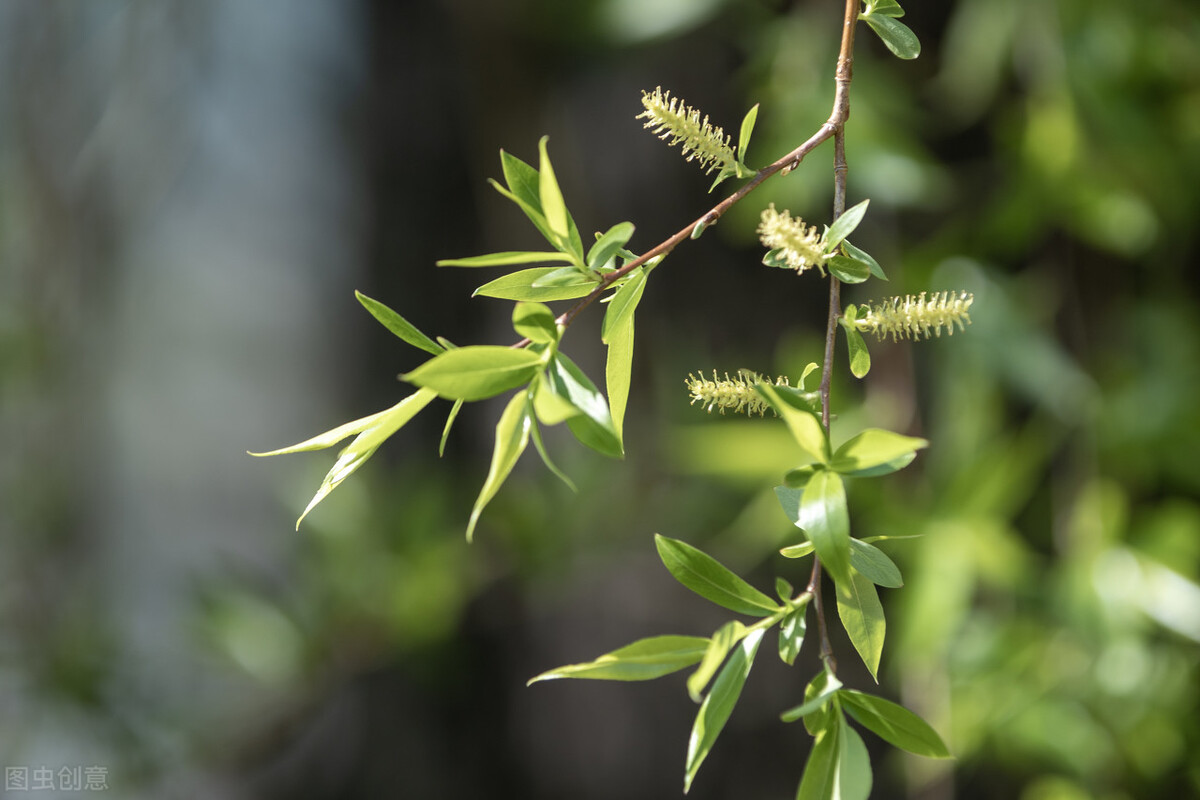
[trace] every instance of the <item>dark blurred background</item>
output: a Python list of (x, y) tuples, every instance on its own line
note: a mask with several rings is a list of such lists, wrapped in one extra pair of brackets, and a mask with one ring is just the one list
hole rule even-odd
[[(749, 162), (765, 165), (807, 138), (829, 114), (841, 3), (815, 0), (510, 0), (239, 2), (8, 0), (0, 9), (0, 761), (13, 769), (101, 767), (113, 796), (157, 798), (658, 798), (679, 796), (693, 706), (678, 675), (647, 684), (523, 683), (534, 674), (658, 633), (710, 634), (727, 617), (675, 583), (655, 558), (656, 531), (700, 545), (768, 591), (776, 573), (801, 584), (807, 568), (775, 553), (795, 539), (770, 490), (795, 457), (777, 423), (708, 417), (686, 402), (688, 371), (752, 369), (794, 377), (819, 354), (825, 289), (814, 279), (762, 268), (753, 224), (767, 201), (821, 224), (831, 204), (832, 150), (826, 144), (789, 177), (774, 181), (655, 272), (640, 309), (626, 461), (614, 464), (553, 432), (548, 446), (582, 490), (574, 496), (527, 454), (466, 545), (462, 532), (487, 466), (498, 403), (467, 407), (440, 461), (435, 454), (447, 404), (435, 403), (292, 531), (334, 452), (259, 461), (248, 457), (392, 405), (405, 390), (394, 378), (424, 358), (379, 327), (353, 299), (357, 288), (457, 344), (510, 342), (509, 304), (469, 296), (495, 272), (435, 269), (435, 259), (538, 246), (537, 233), (485, 181), (498, 176), (500, 147), (530, 161), (545, 133), (572, 213), (587, 233), (632, 219), (635, 250), (648, 248), (709, 208), (706, 177), (640, 128), (640, 92), (662, 84), (735, 133), (745, 109), (762, 104)], [(882, 593), (890, 621), (879, 690), (927, 716), (957, 754), (953, 762), (908, 761), (869, 735), (878, 798), (1119, 800), (1200, 797), (1200, 327), (1195, 226), (1200, 199), (1200, 5), (1159, 0), (945, 0), (912, 4), (905, 19), (925, 45), (920, 60), (901, 63), (861, 28), (848, 133), (849, 201), (873, 200), (856, 242), (881, 260), (892, 281), (846, 289), (847, 302), (949, 287), (976, 293), (969, 332), (916, 345), (874, 345), (872, 374), (834, 386), (841, 435), (868, 424), (924, 435), (934, 443), (905, 473), (850, 488), (854, 533), (924, 536), (888, 545), (909, 585)], [(816, 669), (811, 641), (794, 669), (763, 650), (739, 706), (691, 791), (691, 797), (792, 797), (810, 742), (802, 727), (778, 723)], [(572, 329), (564, 347), (598, 381), (604, 373), (595, 312)], [(874, 691), (845, 640), (837, 640), (845, 682)]]

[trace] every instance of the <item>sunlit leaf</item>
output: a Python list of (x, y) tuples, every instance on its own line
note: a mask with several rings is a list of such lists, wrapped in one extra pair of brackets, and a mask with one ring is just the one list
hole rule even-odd
[(434, 389), (441, 397), (471, 401), (485, 399), (526, 383), (536, 374), (541, 365), (542, 355), (531, 350), (488, 345), (478, 345), (449, 350), (424, 363), (400, 378), (415, 385)]
[(869, 543), (855, 538), (850, 538), (850, 560), (851, 566), (864, 577), (877, 585), (889, 588), (899, 588), (904, 585), (900, 571), (893, 561), (883, 552)]
[(420, 389), (386, 411), (373, 416), (373, 421), (345, 448), (340, 452), (338, 458), (323, 480), (318, 490), (296, 522), (297, 529), (309, 512), (373, 455), (376, 449), (437, 396), (432, 390)]
[(444, 349), (419, 330), (399, 314), (384, 304), (357, 291), (355, 295), (362, 305), (382, 324), (389, 330), (405, 342), (413, 346), (435, 355), (440, 354)]
[(485, 267), (530, 264), (561, 263), (573, 263), (571, 257), (561, 252), (517, 251), (507, 251), (471, 257), (454, 259), (445, 259), (435, 262), (440, 267), (450, 266), (457, 267)]
[(705, 598), (723, 607), (736, 612), (759, 617), (767, 616), (779, 610), (779, 605), (707, 554), (684, 542), (656, 534), (655, 541), (661, 560), (675, 578), (685, 586)]
[(548, 386), (558, 395), (580, 410), (580, 414), (567, 419), (567, 425), (575, 437), (583, 444), (603, 454), (618, 458), (623, 456), (622, 443), (616, 431), (607, 402), (603, 395), (586, 375), (563, 353), (559, 352), (551, 361), (546, 372)]
[(952, 756), (936, 731), (917, 715), (897, 704), (879, 697), (848, 689), (839, 692), (839, 698), (847, 712), (862, 725), (896, 747), (918, 755), (934, 758), (948, 758)]
[(557, 477), (573, 492), (578, 492), (576, 485), (551, 459), (542, 438), (539, 426), (534, 421), (531, 425), (531, 436), (536, 449), (544, 464), (551, 473)]
[(820, 421), (811, 410), (798, 408), (789, 400), (789, 396), (779, 392), (777, 387), (764, 383), (758, 383), (755, 387), (757, 391), (784, 421), (797, 443), (805, 453), (815, 461), (825, 462), (829, 459), (828, 440)]
[(848, 582), (836, 581), (836, 593), (839, 616), (851, 641), (873, 678), (877, 680), (877, 673), (883, 648), (886, 626), (883, 609), (879, 601), (875, 586), (869, 579), (855, 571)]
[(810, 554), (814, 551), (814, 547), (811, 541), (807, 541), (798, 544), (785, 547), (780, 550), (780, 554), (785, 557), (794, 559), (804, 557)]
[(543, 136), (539, 142), (539, 199), (549, 227), (552, 233), (559, 238), (565, 250), (569, 237), (569, 230), (567, 222), (567, 209), (547, 151), (548, 136)]
[(847, 210), (833, 222), (825, 236), (825, 244), (826, 252), (834, 252), (841, 243), (847, 237), (857, 228), (864, 216), (870, 200), (864, 200)]
[(527, 390), (522, 390), (513, 396), (497, 424), (495, 431), (495, 444), (488, 474), (473, 507), (466, 534), (468, 541), (473, 539), (474, 530), (482, 511), (499, 490), (528, 444), (532, 422), (527, 406)]
[(557, 342), (560, 334), (552, 311), (546, 306), (540, 303), (526, 302), (518, 302), (514, 308), (512, 319), (514, 330), (517, 334), (537, 343), (545, 344)]
[(543, 673), (531, 679), (527, 685), (540, 681), (567, 678), (626, 681), (651, 680), (683, 669), (702, 660), (710, 641), (702, 637), (668, 635), (645, 638), (601, 656), (590, 662), (563, 666)]
[(830, 703), (843, 684), (835, 675), (830, 674), (828, 670), (822, 670), (809, 684), (806, 688), (804, 702), (782, 713), (779, 717), (785, 722), (793, 722), (823, 709)]
[(608, 341), (611, 331), (623, 324), (628, 317), (632, 316), (642, 297), (646, 283), (647, 274), (644, 268), (638, 268), (632, 272), (616, 291), (609, 303), (602, 323), (601, 336), (604, 341)]
[(746, 633), (745, 625), (737, 621), (731, 621), (719, 628), (711, 638), (703, 658), (697, 668), (689, 677), (687, 681), (688, 694), (694, 702), (701, 703), (703, 690), (715, 674), (732, 648)]
[(737, 157), (740, 162), (745, 163), (746, 154), (753, 130), (754, 129), (759, 108), (759, 104), (755, 104), (747, 113), (743, 119), (740, 129)]
[(635, 317), (630, 313), (621, 324), (609, 330), (607, 334), (606, 385), (612, 422), (623, 451), (623, 421), (627, 407), (631, 385), (635, 330)]
[(752, 666), (754, 658), (765, 631), (759, 628), (748, 634), (731, 653), (699, 710), (691, 732), (685, 768), (684, 793), (688, 791), (698, 770), (710, 751), (736, 704)]
[(830, 463), (830, 468), (845, 475), (860, 475), (865, 472), (884, 465), (889, 465), (907, 458), (909, 463), (915, 451), (927, 447), (929, 443), (924, 439), (906, 436), (877, 428), (869, 428), (860, 432), (837, 448)]
[(853, 284), (862, 283), (870, 277), (871, 271), (868, 263), (847, 256), (833, 255), (828, 258), (824, 265), (832, 275), (844, 283)]
[(850, 582), (849, 544), (849, 522), (844, 488), (840, 475), (826, 470), (819, 470), (806, 485), (800, 504), (797, 524), (814, 544), (817, 555), (837, 585)]
[(557, 282), (551, 286), (536, 285), (550, 274), (561, 271), (559, 267), (543, 267), (517, 271), (498, 278), (477, 288), (473, 294), (507, 300), (545, 302), (583, 297), (592, 292), (599, 283), (596, 279), (574, 269), (575, 280), (568, 282)]
[(864, 13), (880, 16), (893, 17), (902, 17), (905, 12), (896, 0), (868, 0), (866, 9)]
[(868, 800), (873, 782), (869, 755), (865, 745), (858, 733), (847, 724), (844, 714), (838, 714), (839, 734), (839, 747), (837, 793), (838, 800)]
[(443, 431), (439, 445), (439, 457), (443, 456), (446, 443), (454, 423), (461, 408), (465, 401), (460, 399), (455, 401), (448, 415)]
[(632, 223), (625, 221), (612, 226), (607, 232), (600, 236), (588, 252), (586, 262), (589, 268), (597, 270), (606, 265), (627, 243), (635, 231), (635, 227)]
[(806, 613), (808, 604), (804, 603), (787, 614), (781, 623), (778, 639), (778, 649), (781, 660), (788, 665), (792, 665), (801, 649), (806, 633)]

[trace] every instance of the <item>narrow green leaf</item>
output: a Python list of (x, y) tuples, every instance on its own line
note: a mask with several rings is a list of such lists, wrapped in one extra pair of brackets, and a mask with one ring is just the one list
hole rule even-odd
[(552, 461), (546, 449), (538, 426), (535, 420), (531, 425), (531, 435), (536, 449), (544, 464), (551, 473), (557, 477), (573, 492), (578, 492), (578, 489), (574, 482)]
[(906, 436), (877, 428), (869, 428), (862, 431), (837, 448), (830, 463), (830, 468), (845, 475), (861, 475), (863, 472), (907, 458), (917, 450), (927, 447), (929, 443), (926, 439)]
[(539, 285), (539, 281), (560, 269), (556, 267), (546, 267), (521, 270), (505, 275), (479, 287), (473, 294), (507, 300), (548, 302), (556, 300), (573, 299), (585, 296), (597, 287), (597, 279), (575, 270), (576, 280), (570, 283), (560, 283), (550, 286)]
[(950, 758), (951, 754), (937, 732), (916, 714), (886, 699), (856, 691), (846, 689), (839, 693), (840, 701), (855, 720), (894, 746), (917, 755), (934, 758)]
[(899, 588), (903, 586), (903, 581), (900, 571), (893, 561), (882, 551), (872, 545), (860, 539), (850, 538), (850, 563), (855, 570), (874, 584), (888, 588)]
[(534, 407), (537, 419), (544, 424), (551, 426), (559, 424), (571, 418), (583, 414), (581, 410), (571, 403), (569, 399), (556, 393), (550, 381), (543, 377), (533, 384)]
[(362, 305), (382, 324), (389, 330), (405, 342), (413, 346), (435, 355), (441, 354), (443, 349), (399, 314), (384, 304), (367, 296), (356, 290), (355, 295)]
[(870, 274), (886, 282), (888, 279), (882, 268), (874, 258), (870, 254), (854, 245), (847, 239), (842, 241), (842, 246), (845, 251), (850, 257), (866, 263), (870, 266)]
[(677, 580), (689, 589), (714, 603), (735, 612), (760, 617), (768, 616), (779, 610), (779, 605), (707, 554), (683, 542), (656, 534), (655, 539), (657, 549), (663, 563)]
[(559, 252), (519, 251), (506, 251), (478, 256), (456, 259), (446, 259), (437, 261), (436, 265), (440, 267), (487, 267), (528, 264), (563, 263), (573, 263), (573, 259), (569, 255)]
[(548, 136), (543, 136), (539, 142), (539, 199), (550, 230), (561, 242), (565, 250), (569, 241), (569, 231), (566, 206), (547, 151)]
[(774, 491), (781, 506), (785, 514), (793, 525), (797, 525), (799, 520), (799, 510), (801, 499), (803, 495), (803, 487), (793, 487), (784, 485), (774, 487)]
[(917, 58), (920, 54), (921, 46), (918, 38), (913, 31), (903, 23), (892, 17), (873, 14), (859, 17), (867, 22), (892, 53), (902, 59), (909, 60)]
[(775, 583), (776, 596), (784, 603), (789, 604), (794, 594), (794, 588), (791, 583), (781, 576), (776, 576)]
[(850, 639), (873, 678), (877, 681), (877, 673), (882, 652), (886, 628), (884, 613), (874, 585), (869, 579), (854, 571), (849, 582), (836, 581), (837, 604), (839, 615)]
[(553, 312), (546, 306), (540, 303), (526, 302), (518, 302), (514, 308), (512, 319), (514, 330), (517, 334), (536, 343), (547, 344), (557, 342), (560, 335)]
[(815, 461), (825, 463), (829, 460), (829, 449), (827, 437), (818, 417), (811, 410), (798, 408), (789, 401), (789, 395), (780, 393), (779, 388), (766, 383), (757, 383), (755, 389), (785, 422), (797, 443), (806, 454)]
[(832, 701), (838, 691), (843, 685), (837, 677), (825, 669), (814, 678), (805, 689), (805, 702), (782, 713), (780, 719), (785, 722), (793, 722), (823, 709)]
[(837, 788), (840, 749), (839, 745), (841, 726), (837, 724), (831, 724), (815, 732), (816, 738), (805, 767), (796, 795), (796, 800), (839, 800)]
[(517, 205), (543, 237), (553, 246), (561, 249), (565, 252), (567, 248), (552, 232), (538, 202), (531, 204), (494, 180), (489, 180), (490, 185), (499, 193)]
[(400, 377), (415, 385), (434, 389), (441, 397), (471, 401), (488, 398), (528, 382), (537, 372), (541, 364), (541, 354), (527, 349), (514, 349), (500, 346), (480, 345), (449, 350), (424, 363), (411, 372)]
[(627, 408), (632, 376), (632, 366), (634, 350), (634, 316), (630, 313), (620, 325), (610, 329), (607, 334), (606, 385), (614, 429), (623, 450), (623, 420)]
[(539, 175), (537, 170), (519, 158), (502, 150), (500, 151), (503, 173), (508, 189), (513, 195), (541, 215), (542, 209), (539, 191)]
[(532, 284), (532, 288), (550, 288), (562, 286), (570, 287), (578, 285), (581, 280), (590, 282), (594, 280), (593, 276), (575, 266), (568, 266), (554, 269), (539, 278)]
[(740, 162), (745, 162), (746, 154), (751, 137), (754, 128), (759, 108), (759, 104), (755, 104), (747, 113), (743, 119), (740, 130), (737, 157)]
[(843, 483), (839, 474), (820, 469), (810, 480), (804, 490), (799, 509), (798, 525), (813, 543), (818, 556), (837, 585), (850, 582), (849, 543), (849, 521)]
[(297, 529), (309, 512), (373, 455), (377, 448), (433, 400), (436, 394), (429, 389), (420, 389), (381, 414), (375, 415), (372, 423), (367, 427), (345, 448), (340, 452), (338, 458), (323, 480), (319, 488), (296, 522)]
[(567, 419), (568, 427), (581, 443), (603, 454), (618, 458), (623, 457), (622, 442), (616, 431), (606, 400), (589, 378), (564, 353), (558, 352), (551, 361), (546, 372), (548, 383), (554, 393), (567, 400), (583, 413)]
[(838, 714), (839, 736), (839, 755), (837, 796), (839, 800), (868, 800), (872, 786), (872, 771), (867, 749), (859, 734), (849, 726), (843, 714)]
[(867, 7), (865, 13), (869, 15), (873, 15), (891, 17), (902, 17), (905, 12), (896, 0), (868, 0)]
[(864, 200), (848, 209), (833, 222), (825, 236), (825, 244), (826, 252), (834, 252), (843, 241), (847, 237), (857, 228), (864, 216), (870, 200)]
[(532, 422), (527, 406), (528, 390), (522, 390), (513, 396), (497, 424), (494, 449), (488, 474), (473, 507), (466, 534), (468, 542), (473, 539), (474, 530), (482, 511), (499, 490), (528, 444)]
[(623, 324), (626, 319), (633, 315), (642, 297), (647, 279), (647, 274), (643, 268), (638, 268), (632, 272), (616, 291), (609, 303), (602, 323), (601, 334), (602, 340), (607, 342), (611, 331)]
[(356, 420), (349, 422), (304, 441), (294, 445), (266, 452), (257, 452), (247, 451), (249, 455), (257, 457), (265, 457), (325, 449), (352, 435), (360, 434), (388, 414), (390, 410), (385, 410)]
[(862, 283), (870, 277), (871, 269), (868, 263), (850, 257), (838, 255), (833, 255), (828, 258), (825, 265), (833, 275), (844, 283), (853, 284)]
[(702, 637), (667, 635), (645, 638), (601, 656), (590, 662), (563, 666), (543, 673), (531, 679), (526, 685), (541, 681), (565, 678), (628, 681), (650, 680), (678, 671), (702, 660), (710, 641)]
[(606, 265), (627, 243), (635, 231), (635, 227), (631, 222), (625, 221), (612, 226), (608, 231), (598, 238), (587, 254), (586, 262), (589, 268), (597, 270)]
[(736, 704), (752, 666), (754, 658), (765, 631), (759, 628), (748, 634), (733, 651), (715, 681), (711, 690), (700, 707), (691, 732), (685, 768), (684, 793), (688, 791), (698, 770), (710, 751)]
[(438, 453), (441, 458), (444, 454), (444, 449), (450, 432), (464, 401), (460, 399), (455, 401), (448, 415), (441, 438)]
[(702, 692), (719, 668), (734, 645), (746, 635), (746, 627), (738, 621), (731, 621), (719, 628), (711, 638), (703, 658), (697, 668), (687, 679), (687, 690), (693, 702), (700, 703), (702, 699)]
[(778, 647), (780, 658), (785, 664), (792, 665), (801, 649), (806, 632), (806, 613), (808, 604), (804, 603), (787, 614), (782, 621), (779, 632)]
[(785, 547), (780, 550), (780, 554), (785, 557), (794, 559), (804, 557), (810, 554), (815, 550), (811, 541), (807, 541), (798, 544)]

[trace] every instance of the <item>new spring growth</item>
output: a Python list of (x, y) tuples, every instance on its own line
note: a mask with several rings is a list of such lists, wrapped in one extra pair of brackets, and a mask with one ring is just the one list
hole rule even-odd
[(678, 97), (671, 97), (669, 91), (664, 93), (658, 86), (653, 93), (643, 92), (642, 103), (645, 110), (635, 118), (646, 118), (645, 128), (650, 129), (663, 140), (670, 138), (668, 145), (681, 144), (681, 154), (685, 155), (688, 161), (696, 160), (708, 175), (715, 169), (736, 171), (737, 160), (729, 138), (720, 126), (711, 126), (707, 115), (701, 120), (699, 110), (688, 106)]
[(800, 217), (792, 218), (787, 210), (779, 213), (772, 204), (763, 211), (757, 232), (763, 245), (770, 250), (764, 260), (765, 265), (795, 269), (798, 274), (815, 265), (824, 276), (824, 264), (831, 254), (825, 252), (824, 238), (818, 234), (815, 226), (807, 226)]
[(874, 333), (880, 340), (890, 335), (893, 340), (927, 338), (932, 334), (938, 337), (944, 327), (951, 336), (956, 325), (962, 331), (970, 322), (969, 309), (973, 301), (973, 294), (966, 292), (941, 291), (930, 294), (923, 292), (915, 296), (893, 297), (879, 304), (866, 304), (858, 308), (859, 317), (855, 321), (855, 326), (859, 331)]
[[(699, 401), (707, 412), (717, 409), (723, 415), (727, 409), (737, 413), (744, 412), (748, 415), (757, 414), (762, 417), (770, 407), (755, 390), (755, 383), (770, 382), (762, 376), (747, 370), (739, 371), (737, 378), (731, 379), (726, 372), (724, 379), (718, 379), (715, 369), (712, 380), (699, 376), (688, 375), (686, 382), (693, 405)], [(773, 381), (775, 386), (790, 386), (788, 377), (780, 376)]]

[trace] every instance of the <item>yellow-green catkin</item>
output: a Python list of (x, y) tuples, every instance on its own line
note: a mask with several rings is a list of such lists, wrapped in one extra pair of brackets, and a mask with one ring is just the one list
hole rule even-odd
[(970, 322), (969, 309), (973, 301), (973, 294), (966, 292), (941, 291), (928, 294), (923, 292), (915, 296), (894, 297), (879, 304), (867, 304), (861, 307), (860, 315), (855, 324), (860, 331), (873, 333), (880, 339), (891, 336), (893, 340), (927, 338), (931, 335), (940, 336), (943, 328), (952, 336), (956, 325), (962, 331)]
[[(718, 410), (722, 415), (728, 410), (739, 413), (764, 415), (770, 407), (755, 390), (755, 383), (772, 383), (771, 381), (755, 373), (744, 370), (739, 373), (737, 378), (732, 378), (726, 373), (724, 379), (719, 379), (714, 369), (712, 381), (702, 375), (696, 376), (689, 374), (686, 382), (693, 405), (699, 401), (707, 412)], [(773, 385), (789, 386), (788, 378), (781, 376), (774, 380)]]
[(788, 211), (778, 212), (772, 203), (768, 208), (763, 210), (757, 231), (763, 245), (777, 254), (776, 261), (784, 262), (789, 267), (800, 273), (815, 265), (824, 275), (824, 265), (830, 254), (824, 252), (823, 236), (819, 235), (815, 226), (807, 226), (800, 217), (792, 218)]
[(736, 156), (730, 144), (730, 139), (719, 126), (710, 125), (707, 114), (701, 121), (700, 111), (686, 105), (679, 97), (672, 97), (657, 86), (653, 93), (643, 92), (642, 103), (645, 110), (636, 117), (648, 119), (644, 126), (672, 145), (681, 144), (681, 154), (686, 156), (688, 161), (697, 161), (707, 174), (716, 169), (735, 170)]

